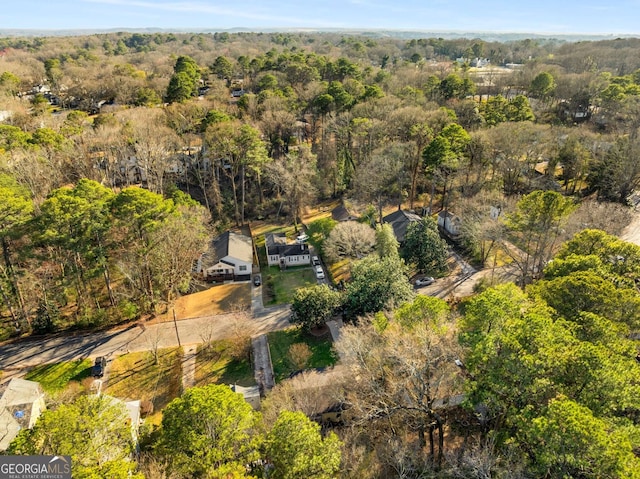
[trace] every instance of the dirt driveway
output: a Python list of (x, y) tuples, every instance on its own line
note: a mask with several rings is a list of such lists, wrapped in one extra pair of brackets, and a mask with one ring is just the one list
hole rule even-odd
[(640, 246), (640, 212), (636, 211), (632, 220), (630, 224), (625, 228), (620, 236), (622, 240), (636, 244)]

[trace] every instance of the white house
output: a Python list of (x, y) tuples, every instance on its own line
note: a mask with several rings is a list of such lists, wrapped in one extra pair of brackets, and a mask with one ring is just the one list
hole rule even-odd
[(252, 274), (253, 262), (253, 245), (251, 237), (238, 233), (227, 231), (213, 240), (210, 244), (209, 249), (201, 255), (196, 269), (198, 273), (202, 274), (203, 278), (208, 281), (241, 280), (249, 280)]
[(268, 263), (271, 266), (298, 266), (307, 265), (311, 263), (309, 247), (307, 243), (295, 244), (288, 244), (284, 233), (271, 233), (265, 235), (265, 245)]
[(454, 214), (448, 211), (442, 211), (438, 213), (437, 223), (440, 228), (450, 237), (455, 239), (460, 236), (461, 230), (461, 224), (462, 222), (460, 218)]
[(31, 429), (35, 424), (40, 415), (45, 408), (44, 393), (39, 383), (18, 378), (12, 378), (4, 387), (0, 397), (0, 451), (5, 451), (18, 434), (20, 430), (24, 428)]

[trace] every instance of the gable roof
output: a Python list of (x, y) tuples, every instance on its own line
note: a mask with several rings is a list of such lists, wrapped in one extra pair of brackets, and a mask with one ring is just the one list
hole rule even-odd
[(299, 244), (287, 244), (285, 233), (270, 233), (265, 235), (265, 243), (268, 255), (278, 255), (281, 257), (293, 256), (309, 254), (309, 247), (307, 243)]
[[(286, 235), (283, 233), (266, 233), (265, 236), (265, 243), (267, 250), (268, 254), (277, 254), (277, 249), (279, 246), (286, 245), (287, 243)], [(274, 253), (270, 253), (270, 251), (274, 251)]]
[(422, 218), (416, 214), (403, 210), (398, 210), (384, 217), (383, 218), (383, 223), (388, 223), (391, 225), (397, 240), (400, 242), (404, 241), (404, 240), (409, 224), (413, 222), (417, 222), (422, 220)]
[(344, 204), (340, 204), (340, 205), (334, 208), (331, 212), (332, 219), (339, 221), (349, 221), (357, 219), (357, 216), (351, 214)]
[[(249, 264), (253, 264), (253, 247), (252, 238), (235, 232), (228, 231), (216, 237), (210, 244), (209, 248), (202, 262), (202, 268), (206, 268), (216, 264), (225, 258), (232, 258)], [(224, 262), (229, 264), (229, 261)]]

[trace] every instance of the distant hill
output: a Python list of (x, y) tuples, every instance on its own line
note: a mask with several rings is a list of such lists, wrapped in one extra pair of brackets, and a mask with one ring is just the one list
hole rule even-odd
[(487, 41), (506, 42), (527, 39), (556, 39), (570, 42), (590, 40), (592, 41), (634, 37), (634, 35), (622, 34), (597, 35), (574, 33), (537, 33), (515, 32), (463, 31), (397, 30), (371, 29), (348, 29), (328, 28), (324, 29), (308, 28), (273, 28), (253, 29), (241, 27), (227, 29), (217, 28), (177, 28), (173, 29), (157, 28), (121, 28), (99, 29), (53, 29), (49, 30), (33, 29), (0, 29), (0, 36), (9, 37), (76, 36), (119, 32), (142, 33), (208, 33), (225, 32), (229, 33), (250, 32), (261, 32), (265, 33), (286, 32), (294, 33), (298, 32), (317, 33), (339, 33), (347, 35), (361, 35), (371, 37), (385, 37), (405, 39), (424, 38), (442, 38), (446, 39), (467, 38), (477, 38)]

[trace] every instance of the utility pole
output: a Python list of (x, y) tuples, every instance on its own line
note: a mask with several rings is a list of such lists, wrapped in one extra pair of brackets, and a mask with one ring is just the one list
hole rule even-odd
[(179, 347), (181, 348), (181, 344), (179, 335), (178, 330), (176, 316), (175, 309), (173, 309), (173, 320), (177, 338)]

